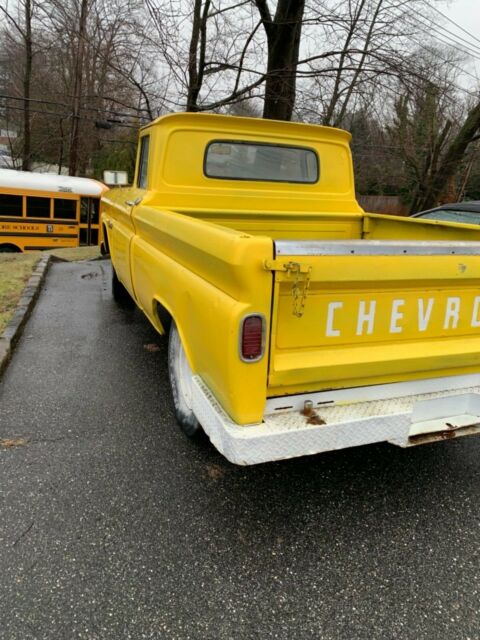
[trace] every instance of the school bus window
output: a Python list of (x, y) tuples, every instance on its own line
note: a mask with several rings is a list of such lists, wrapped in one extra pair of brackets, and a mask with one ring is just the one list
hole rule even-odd
[(77, 216), (76, 211), (77, 201), (68, 199), (54, 199), (54, 218), (63, 219), (75, 220)]
[(96, 225), (99, 224), (99, 199), (82, 197), (80, 201), (80, 223), (83, 224), (88, 224), (88, 223)]
[(26, 216), (36, 218), (50, 218), (50, 199), (42, 197), (35, 197), (27, 196), (26, 201)]
[(99, 203), (100, 203), (99, 199), (92, 198), (91, 201), (91, 220), (92, 224), (99, 224)]
[(21, 217), (23, 212), (22, 196), (2, 194), (0, 194), (0, 216), (13, 217)]
[(80, 223), (85, 224), (87, 224), (89, 220), (89, 199), (87, 198), (81, 198), (80, 203)]

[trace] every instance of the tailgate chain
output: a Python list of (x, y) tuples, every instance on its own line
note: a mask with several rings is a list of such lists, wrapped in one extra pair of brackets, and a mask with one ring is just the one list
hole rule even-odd
[[(294, 276), (292, 287), (293, 309), (292, 314), (299, 318), (303, 316), (304, 312), (305, 304), (310, 284), (311, 276), (312, 266), (292, 261), (286, 262), (279, 260), (266, 260), (264, 263), (264, 268), (269, 270), (286, 272), (289, 277)], [(303, 287), (301, 286), (303, 282)]]
[(295, 278), (292, 286), (293, 308), (293, 315), (299, 318), (303, 316), (304, 312), (305, 304), (310, 284), (312, 266), (308, 267), (308, 271), (305, 275), (305, 279), (303, 282), (303, 288), (300, 284), (301, 280), (301, 271), (300, 264), (292, 262), (288, 264), (290, 268), (287, 273), (293, 273)]

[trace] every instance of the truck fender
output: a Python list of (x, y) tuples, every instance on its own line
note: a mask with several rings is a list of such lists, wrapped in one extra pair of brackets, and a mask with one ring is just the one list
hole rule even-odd
[(154, 299), (153, 306), (153, 314), (155, 321), (155, 325), (157, 329), (161, 335), (168, 335), (172, 321), (172, 314), (158, 299)]
[(158, 332), (168, 338), (169, 333), (172, 322), (174, 322), (189, 365), (194, 373), (196, 371), (192, 365), (192, 356), (189, 343), (186, 339), (183, 323), (180, 320), (163, 301), (156, 297), (154, 298), (153, 305), (153, 323)]
[(110, 253), (109, 241), (107, 228), (105, 223), (103, 223), (102, 226), (102, 235), (103, 237), (100, 249), (102, 255), (107, 257)]

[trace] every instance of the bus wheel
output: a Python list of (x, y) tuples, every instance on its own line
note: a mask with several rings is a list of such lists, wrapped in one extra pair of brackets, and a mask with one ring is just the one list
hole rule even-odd
[(192, 374), (175, 322), (172, 320), (170, 328), (168, 350), (168, 368), (176, 418), (181, 430), (189, 437), (193, 437), (199, 435), (202, 431), (201, 427), (192, 410)]
[(112, 266), (112, 294), (115, 301), (118, 305), (128, 309), (132, 309), (135, 307), (135, 303), (127, 290), (124, 286), (119, 280), (115, 271)]
[(16, 245), (8, 244), (0, 244), (0, 253), (20, 253), (21, 251)]

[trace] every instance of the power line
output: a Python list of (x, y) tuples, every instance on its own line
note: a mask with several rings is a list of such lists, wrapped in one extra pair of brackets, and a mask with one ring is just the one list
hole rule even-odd
[(470, 50), (476, 55), (480, 54), (480, 50), (479, 45), (470, 42), (461, 36), (452, 31), (435, 21), (430, 17), (422, 13), (418, 12), (420, 16), (432, 24), (439, 29), (443, 31), (452, 36), (455, 43), (461, 47), (465, 46), (461, 43), (465, 43)]
[[(59, 101), (43, 100), (32, 98), (26, 98), (4, 94), (0, 94), (0, 98), (24, 102), (26, 101), (39, 104), (44, 104), (64, 107), (71, 110), (71, 105)], [(108, 113), (122, 117), (130, 118), (135, 117), (135, 114), (116, 111), (104, 108), (86, 107), (81, 107), (81, 110), (88, 111), (94, 111), (98, 113)], [(137, 115), (137, 117), (144, 120), (150, 120), (145, 116)]]
[[(452, 68), (457, 70), (473, 79), (478, 83), (479, 79), (478, 77), (459, 66), (447, 59), (442, 59), (442, 63), (443, 62)], [(477, 93), (468, 90), (453, 83), (452, 83), (455, 88), (461, 92), (465, 93), (466, 95), (478, 97)], [(426, 45), (420, 42), (412, 37), (412, 41), (419, 47), (424, 50), (431, 53), (431, 49)]]
[(468, 50), (455, 40), (444, 34), (438, 29), (436, 29), (432, 26), (429, 26), (424, 23), (426, 29), (421, 30), (426, 34), (431, 35), (431, 32), (437, 34), (436, 39), (446, 45), (454, 49), (463, 54), (471, 57), (480, 62), (480, 50), (478, 51)]
[(470, 37), (480, 43), (480, 39), (470, 32), (463, 27), (440, 10), (435, 6), (430, 4), (427, 0), (422, 0), (425, 5), (439, 14), (449, 22), (454, 25), (463, 32)]
[[(59, 119), (68, 119), (72, 117), (72, 114), (61, 114), (61, 113), (29, 108), (30, 113), (35, 113), (48, 116), (53, 116)], [(116, 122), (111, 124), (114, 126), (118, 126), (126, 128), (136, 129), (140, 128), (136, 125)], [(25, 107), (6, 105), (2, 107), (4, 110), (8, 110), (25, 111)], [(83, 116), (78, 116), (78, 119), (94, 123), (99, 122), (92, 118), (87, 118)], [(2, 116), (5, 117), (5, 114)]]
[[(480, 49), (477, 49), (469, 51), (459, 42), (435, 28), (435, 26), (443, 28), (432, 20), (430, 19), (430, 24), (425, 23), (424, 21), (404, 13), (399, 15), (392, 13), (389, 16), (395, 18), (400, 18), (406, 21), (409, 21), (412, 26), (416, 27), (421, 31), (448, 46), (461, 52), (462, 54), (470, 56), (480, 61)], [(437, 34), (437, 37), (432, 36), (432, 31)], [(447, 40), (443, 40), (444, 37)]]
[[(394, 14), (390, 14), (391, 16), (396, 18), (401, 17), (406, 20), (409, 19), (411, 24), (414, 26), (419, 27), (419, 30), (430, 36), (432, 35), (428, 29), (428, 25), (421, 21), (415, 22), (414, 18), (408, 17), (404, 15), (398, 16)], [(475, 75), (451, 61), (443, 57), (442, 60), (447, 65), (465, 75), (470, 77), (478, 83), (480, 79)], [(437, 36), (431, 38), (435, 41), (443, 44), (449, 47), (456, 48), (452, 43)], [(427, 52), (431, 51), (428, 46), (421, 42), (410, 36), (410, 39), (418, 46)], [(468, 95), (477, 97), (477, 94), (453, 83), (456, 89)], [(472, 56), (480, 61), (480, 57)], [(466, 51), (462, 50), (462, 53), (467, 53)], [(423, 28), (420, 28), (421, 24)]]

